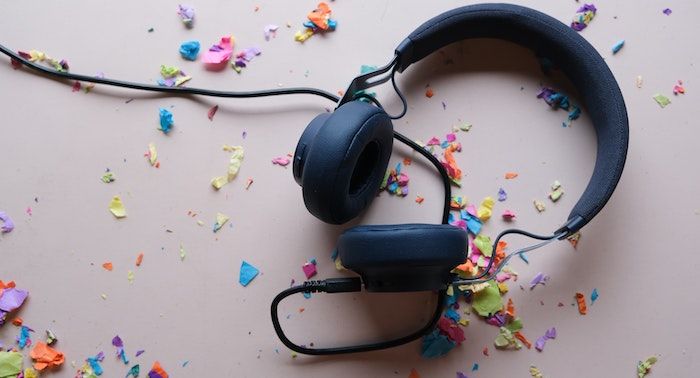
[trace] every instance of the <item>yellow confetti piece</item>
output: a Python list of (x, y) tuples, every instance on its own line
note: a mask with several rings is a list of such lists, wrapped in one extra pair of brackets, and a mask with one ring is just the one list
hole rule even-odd
[(469, 325), (469, 319), (460, 319), (458, 322), (460, 325), (465, 326), (465, 327)]
[(509, 287), (508, 286), (505, 282), (498, 283), (498, 286), (499, 291), (502, 295), (507, 293), (509, 291)]
[(104, 300), (108, 299), (107, 298), (107, 295), (103, 293), (99, 296)]
[(297, 31), (294, 36), (294, 40), (298, 42), (302, 43), (309, 39), (314, 33), (312, 29), (306, 28), (303, 32), (301, 31)]
[(35, 369), (31, 367), (27, 367), (24, 371), (24, 378), (37, 378), (39, 377), (38, 373)]
[(117, 218), (123, 218), (127, 216), (126, 210), (122, 202), (120, 197), (116, 194), (112, 199), (109, 205), (109, 209), (112, 214)]
[(149, 163), (153, 166), (157, 165), (157, 160), (158, 156), (156, 148), (154, 143), (149, 143), (148, 148), (149, 150), (147, 156), (149, 159)]
[(642, 88), (643, 84), (643, 79), (641, 75), (640, 75), (636, 77), (635, 83), (637, 88)]
[(543, 374), (542, 373), (536, 366), (532, 365), (531, 365), (529, 369), (529, 371), (532, 377), (535, 378), (543, 378)]
[(220, 176), (214, 177), (211, 181), (211, 185), (217, 190), (233, 180), (236, 176), (241, 166), (244, 155), (244, 148), (241, 146), (234, 146), (224, 145), (222, 150), (233, 153), (232, 154), (229, 161), (228, 171), (226, 176)]
[(204, 226), (204, 222), (200, 220), (199, 219), (196, 223), (200, 226)]
[(179, 252), (181, 261), (185, 261), (184, 260), (186, 256), (186, 252), (182, 244), (180, 244)]
[(541, 212), (545, 211), (545, 206), (543, 202), (536, 200), (534, 200), (533, 203), (537, 211), (541, 213)]
[(230, 218), (230, 217), (226, 215), (221, 213), (217, 213), (215, 223), (213, 227), (213, 232), (217, 232), (227, 223)]
[(484, 198), (481, 204), (477, 211), (477, 217), (483, 222), (487, 221), (492, 216), (492, 212), (495, 201), (491, 196)]
[(132, 284), (134, 280), (134, 272), (130, 270), (129, 270), (127, 274), (127, 278), (130, 284)]

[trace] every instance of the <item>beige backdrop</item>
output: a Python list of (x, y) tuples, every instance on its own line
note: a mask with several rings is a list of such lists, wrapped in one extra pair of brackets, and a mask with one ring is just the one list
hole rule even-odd
[[(476, 377), (528, 376), (528, 366), (538, 365), (547, 377), (634, 376), (636, 362), (653, 354), (660, 357), (652, 377), (689, 377), (699, 369), (696, 315), (699, 307), (696, 285), (700, 204), (696, 146), (700, 134), (696, 120), (698, 4), (681, 0), (660, 2), (598, 1), (599, 14), (582, 34), (606, 58), (620, 85), (629, 110), (631, 137), (626, 171), (611, 202), (584, 231), (578, 250), (563, 242), (531, 255), (529, 266), (518, 260), (511, 265), (522, 276), (509, 292), (525, 324), (524, 333), (533, 340), (555, 325), (560, 333), (541, 354), (534, 350), (499, 352), (491, 347), (498, 330), (473, 316), (463, 345), (439, 361), (420, 358), (418, 342), (385, 351), (329, 358), (291, 356), (274, 335), (268, 313), (270, 299), (293, 279), (303, 281), (302, 263), (316, 257), (320, 278), (338, 276), (328, 255), (343, 228), (325, 225), (307, 213), (290, 168), (272, 165), (270, 159), (291, 152), (308, 121), (333, 103), (307, 96), (246, 100), (170, 97), (100, 86), (90, 93), (72, 93), (69, 85), (12, 69), (4, 57), (0, 66), (0, 207), (17, 222), (13, 233), (0, 235), (0, 280), (14, 280), (31, 295), (20, 314), (41, 340), (46, 327), (55, 331), (68, 362), (53, 377), (73, 377), (71, 363), (105, 350), (105, 377), (124, 377), (128, 368), (116, 361), (110, 339), (119, 333), (131, 358), (138, 348), (147, 352), (135, 360), (145, 372), (158, 359), (173, 377), (236, 376), (324, 377), (333, 376), (407, 377), (413, 367), (424, 377), (454, 377), (457, 370)], [(193, 1), (197, 14), (194, 29), (185, 30), (175, 13), (177, 1), (121, 2), (3, 2), (0, 42), (16, 50), (37, 49), (69, 61), (72, 72), (154, 83), (161, 64), (176, 64), (194, 77), (189, 86), (234, 90), (308, 85), (335, 92), (344, 88), (362, 65), (387, 63), (396, 44), (426, 19), (466, 2), (338, 1), (331, 3), (339, 30), (298, 44), (292, 37), (316, 1), (275, 2), (265, 1)], [(543, 234), (560, 225), (584, 188), (594, 163), (595, 142), (587, 112), (569, 128), (561, 128), (564, 111), (552, 111), (535, 97), (542, 83), (570, 89), (569, 85), (543, 76), (530, 52), (503, 42), (475, 41), (450, 46), (410, 69), (398, 79), (410, 102), (409, 113), (394, 127), (415, 139), (442, 138), (455, 124), (473, 123), (471, 132), (457, 134), (465, 150), (457, 157), (465, 173), (462, 188), (454, 191), (477, 203), (503, 186), (509, 193), (508, 201), (496, 205), (496, 215), (509, 208), (517, 212), (516, 225)], [(426, 164), (416, 163), (405, 169), (411, 178), (409, 198), (381, 195), (357, 223), (438, 222), (442, 188)], [(200, 62), (184, 62), (177, 53), (180, 42), (197, 38), (205, 49), (226, 33), (236, 36), (238, 48), (258, 45), (263, 51), (242, 73), (205, 71)], [(306, 301), (316, 318), (329, 320), (338, 336), (353, 335), (352, 326), (375, 327), (362, 296), (348, 296), (346, 301)], [(244, 145), (247, 154), (237, 180), (215, 193), (208, 180), (225, 172), (229, 155), (220, 149), (223, 143)], [(521, 1), (568, 24), (579, 2)], [(596, 287), (601, 295), (584, 317), (572, 306), (574, 292), (589, 294)], [(258, 267), (262, 273), (246, 289), (236, 282), (242, 259)], [(157, 130), (159, 107), (172, 107), (176, 127), (168, 137)], [(122, 195), (129, 217), (118, 221), (106, 209), (114, 194)], [(544, 197), (555, 178), (561, 181), (567, 194), (555, 205)], [(157, 145), (161, 167), (155, 170), (142, 157), (150, 141)], [(538, 271), (552, 276), (545, 287), (520, 290)], [(230, 224), (214, 235), (210, 228), (218, 211), (231, 216)], [(0, 340), (12, 346), (19, 329), (9, 324), (0, 329)], [(399, 101), (384, 87), (379, 96), (393, 113), (399, 110)], [(266, 43), (262, 28), (270, 22), (281, 26), (276, 38)], [(507, 225), (496, 216), (484, 228), (492, 236)], [(662, 110), (651, 98), (657, 92), (671, 97), (672, 104)], [(682, 78), (689, 93), (675, 98), (670, 90)], [(297, 310), (288, 323), (293, 327), (310, 326)], [(99, 178), (107, 167), (115, 173), (116, 182), (104, 185)], [(546, 201), (547, 211), (539, 215), (531, 204), (535, 198)], [(627, 45), (613, 57), (610, 47), (624, 37)], [(213, 121), (207, 120), (207, 110), (216, 103), (220, 108)], [(411, 154), (397, 147), (392, 164)], [(427, 83), (436, 91), (432, 100), (423, 95)], [(520, 173), (516, 180), (504, 181), (506, 170)], [(146, 254), (141, 267), (133, 267), (138, 252)], [(106, 260), (115, 264), (112, 273), (100, 267)], [(126, 280), (128, 270), (136, 272), (133, 285)], [(416, 193), (426, 197), (422, 206), (414, 202)], [(181, 244), (188, 254), (183, 262), (178, 256)], [(359, 318), (344, 317), (348, 305)], [(248, 191), (243, 188), (248, 176), (255, 180)], [(644, 77), (642, 89), (635, 86), (637, 75)], [(669, 17), (661, 13), (666, 6), (674, 11)], [(468, 373), (475, 361), (480, 371)], [(490, 357), (481, 353), (488, 344)]]

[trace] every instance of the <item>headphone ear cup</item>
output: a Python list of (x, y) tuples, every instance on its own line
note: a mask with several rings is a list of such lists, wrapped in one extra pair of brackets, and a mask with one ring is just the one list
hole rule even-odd
[(394, 292), (436, 290), (443, 290), (452, 280), (451, 270), (465, 261), (467, 250), (467, 234), (463, 229), (450, 225), (438, 224), (401, 224), (397, 225), (374, 225), (358, 226), (345, 231), (340, 237), (337, 246), (339, 257), (343, 266), (361, 275), (366, 290), (378, 292)]
[[(313, 120), (303, 135), (307, 133), (314, 134), (312, 141), (302, 141), (305, 146), (305, 156), (301, 158), (300, 167), (295, 173), (299, 173), (305, 204), (310, 213), (325, 222), (333, 224), (342, 224), (359, 215), (371, 202), (377, 194), (387, 168), (393, 144), (393, 127), (390, 118), (383, 110), (364, 102), (353, 101), (340, 106), (332, 115), (322, 115)], [(295, 164), (297, 156), (295, 152)]]
[(320, 129), (326, 121), (331, 115), (331, 113), (322, 113), (317, 116), (311, 121), (302, 134), (295, 150), (293, 161), (293, 175), (296, 182), (301, 186), (302, 184), (302, 179), (303, 171), (309, 149)]

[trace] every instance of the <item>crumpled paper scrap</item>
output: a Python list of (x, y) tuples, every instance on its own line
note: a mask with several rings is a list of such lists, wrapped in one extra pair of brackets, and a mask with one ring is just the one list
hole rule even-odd
[(187, 5), (179, 4), (177, 13), (180, 17), (183, 23), (187, 28), (192, 28), (195, 16), (195, 11), (193, 7)]
[[(22, 306), (22, 305), (28, 296), (28, 292), (23, 290), (17, 289), (12, 281), (7, 284), (7, 286), (0, 280), (0, 312), (9, 313)], [(2, 325), (1, 321), (0, 325)]]
[(272, 24), (269, 24), (264, 27), (263, 32), (264, 30), (264, 37), (266, 41), (268, 41), (272, 38), (276, 38), (276, 33), (280, 26)]
[(30, 353), (30, 357), (35, 361), (33, 365), (36, 370), (41, 371), (48, 367), (49, 368), (56, 367), (64, 363), (64, 357), (63, 353), (53, 348), (48, 346), (45, 342), (38, 341), (35, 346)]
[(109, 205), (109, 209), (112, 214), (117, 218), (123, 218), (127, 216), (126, 210), (121, 200), (120, 196), (116, 195), (112, 198), (112, 199)]
[(241, 268), (240, 266), (239, 282), (242, 286), (246, 286), (259, 274), (259, 270), (257, 268), (245, 261), (242, 261)]
[(234, 38), (231, 36), (223, 36), (218, 44), (212, 45), (207, 52), (204, 53), (202, 59), (203, 63), (211, 65), (216, 65), (227, 62), (229, 61), (233, 54)]
[(217, 190), (221, 189), (225, 185), (230, 182), (235, 178), (237, 174), (240, 169), (244, 155), (244, 148), (241, 146), (234, 146), (224, 145), (223, 150), (232, 153), (231, 158), (230, 156), (228, 171), (226, 176), (220, 176), (214, 177), (211, 181), (211, 185)]
[(190, 61), (195, 61), (199, 53), (201, 45), (199, 41), (195, 40), (189, 40), (191, 41), (186, 41), (181, 44), (179, 50), (180, 53), (183, 58)]
[(585, 4), (579, 8), (573, 19), (571, 24), (571, 28), (577, 31), (581, 31), (586, 28), (596, 15), (597, 10), (594, 4)]
[(503, 308), (500, 292), (495, 282), (489, 281), (488, 285), (484, 289), (474, 293), (472, 304), (472, 308), (481, 316), (489, 316), (494, 314)]
[(23, 362), (23, 358), (22, 354), (18, 352), (8, 351), (0, 351), (0, 378), (6, 378), (15, 377), (22, 372)]
[(642, 378), (646, 376), (649, 372), (651, 368), (658, 360), (659, 359), (655, 356), (650, 356), (652, 357), (648, 357), (645, 361), (639, 361), (637, 365), (637, 372), (638, 378)]
[(324, 2), (320, 2), (314, 10), (313, 10), (307, 15), (308, 21), (304, 22), (303, 25), (306, 29), (303, 31), (297, 31), (294, 36), (295, 41), (301, 42), (305, 41), (317, 32), (324, 31), (332, 31), (336, 29), (338, 22), (330, 18), (332, 11), (328, 4)]
[(168, 110), (164, 108), (159, 108), (159, 117), (160, 129), (164, 134), (168, 134), (171, 130), (174, 122), (173, 119), (173, 113)]
[(7, 233), (11, 232), (14, 228), (15, 227), (14, 223), (7, 213), (3, 211), (0, 211), (0, 221), (2, 222), (2, 226), (0, 226), (0, 232), (3, 233)]
[(477, 217), (483, 222), (487, 221), (492, 216), (492, 212), (495, 202), (492, 197), (488, 196), (488, 197), (484, 198), (482, 202), (477, 211)]

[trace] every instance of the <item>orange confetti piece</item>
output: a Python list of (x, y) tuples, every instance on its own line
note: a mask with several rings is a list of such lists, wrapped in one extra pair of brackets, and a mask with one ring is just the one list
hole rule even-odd
[(298, 309), (299, 313), (301, 313), (305, 311), (305, 308), (302, 307)]
[(1, 296), (5, 288), (13, 288), (15, 287), (15, 283), (14, 281), (10, 281), (4, 284), (2, 280), (0, 280), (0, 294)]
[(153, 375), (150, 373), (155, 373), (159, 377), (163, 378), (167, 378), (169, 377), (168, 373), (164, 370), (158, 361), (155, 361), (148, 375), (149, 377)]
[(317, 7), (317, 8), (310, 12), (307, 17), (311, 21), (318, 27), (323, 30), (327, 30), (329, 28), (328, 21), (330, 17), (331, 10), (327, 3), (324, 2), (320, 2)]
[(56, 367), (64, 363), (64, 357), (63, 353), (52, 348), (42, 341), (38, 341), (35, 346), (30, 353), (30, 357), (35, 361), (33, 366), (37, 370), (41, 371), (48, 367)]
[(403, 164), (406, 165), (411, 165), (412, 161), (410, 158), (404, 158), (403, 160)]
[(465, 263), (459, 265), (454, 269), (467, 273), (471, 273), (474, 267), (473, 262), (472, 264), (471, 260), (467, 259), (465, 262)]
[(515, 338), (516, 338), (522, 342), (528, 349), (531, 349), (532, 344), (531, 343), (520, 331), (518, 331), (513, 334)]
[(110, 271), (114, 270), (113, 269), (113, 264), (110, 262), (105, 262), (102, 266), (105, 270)]
[(456, 180), (460, 180), (462, 177), (462, 172), (460, 168), (459, 168), (455, 159), (453, 153), (456, 147), (453, 145), (449, 145), (451, 146), (444, 151), (444, 155), (446, 162), (446, 169), (450, 178)]
[(518, 173), (514, 172), (509, 172), (505, 173), (505, 179), (513, 179), (517, 177), (518, 177)]
[(408, 377), (409, 378), (420, 378), (420, 376), (418, 372), (417, 372), (415, 368), (412, 368), (410, 373)]
[(416, 203), (421, 204), (424, 202), (424, 198), (423, 197), (418, 195), (415, 200)]
[(434, 96), (434, 92), (432, 88), (428, 87), (425, 92), (425, 96), (428, 98), (432, 98)]
[(12, 324), (16, 326), (21, 326), (23, 323), (23, 319), (20, 317), (16, 317), (12, 320)]
[(577, 292), (575, 295), (576, 300), (578, 304), (579, 313), (582, 315), (586, 315), (587, 312), (587, 308), (584, 294)]
[(139, 255), (137, 257), (135, 264), (136, 266), (140, 266), (142, 263), (144, 255), (143, 253), (139, 253)]
[(513, 318), (515, 318), (515, 309), (514, 304), (512, 300), (512, 298), (509, 298), (506, 309), (506, 314)]

